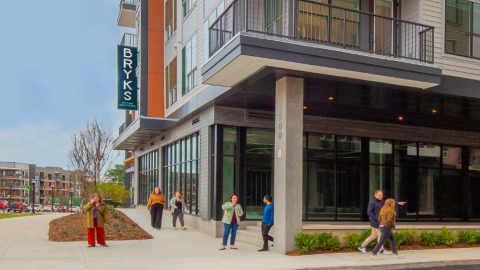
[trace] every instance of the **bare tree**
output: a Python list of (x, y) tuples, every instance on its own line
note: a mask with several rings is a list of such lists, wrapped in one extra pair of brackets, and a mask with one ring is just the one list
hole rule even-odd
[(113, 151), (113, 143), (115, 138), (110, 130), (102, 123), (95, 119), (95, 120), (87, 122), (84, 128), (71, 136), (72, 144), (69, 154), (69, 158), (70, 164), (74, 170), (80, 172), (79, 186), (83, 186), (83, 188), (81, 187), (82, 198), (88, 195), (87, 191), (88, 182), (93, 182), (93, 191), (97, 192), (97, 184), (102, 178), (104, 174), (114, 163), (116, 156)]

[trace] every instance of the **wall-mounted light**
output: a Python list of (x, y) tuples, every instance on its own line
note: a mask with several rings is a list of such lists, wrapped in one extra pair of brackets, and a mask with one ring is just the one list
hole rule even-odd
[(332, 97), (327, 98), (330, 100), (331, 100), (335, 99)]
[(305, 107), (304, 105), (303, 109), (307, 109), (306, 105)]
[(402, 121), (404, 119), (402, 118), (404, 117), (400, 116), (399, 115), (398, 120)]
[(432, 113), (436, 113), (438, 112), (434, 109), (433, 108)]

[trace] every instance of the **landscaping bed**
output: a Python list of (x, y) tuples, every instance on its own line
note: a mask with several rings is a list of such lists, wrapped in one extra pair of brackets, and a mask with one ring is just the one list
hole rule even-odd
[[(449, 230), (445, 227), (439, 232), (419, 232), (415, 229), (396, 231), (395, 236), (398, 250), (412, 250), (435, 249), (457, 248), (480, 247), (480, 232), (472, 230), (459, 231), (455, 234), (453, 231)], [(287, 253), (287, 255), (292, 256), (309, 255), (331, 253), (356, 252), (358, 248), (371, 233), (371, 228), (360, 233), (353, 233), (347, 232), (343, 239), (342, 243), (337, 236), (332, 236), (332, 233), (313, 233), (315, 234), (299, 233), (295, 238), (295, 244), (296, 250)], [(368, 245), (367, 252), (372, 252), (377, 240)], [(390, 248), (390, 243), (388, 240), (384, 245), (386, 248)]]
[[(84, 227), (85, 215), (77, 212), (76, 214), (72, 214), (53, 220), (49, 224), (49, 241), (57, 242), (87, 241), (87, 228)], [(134, 222), (123, 213), (114, 209), (110, 209), (110, 224), (105, 224), (105, 233), (107, 241), (118, 240), (136, 240), (151, 239), (154, 238), (139, 226), (139, 225)]]

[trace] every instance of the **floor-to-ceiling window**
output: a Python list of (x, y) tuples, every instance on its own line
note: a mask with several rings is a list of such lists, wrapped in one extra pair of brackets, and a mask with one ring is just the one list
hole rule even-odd
[(274, 151), (275, 135), (274, 130), (251, 128), (246, 128), (246, 152), (245, 156), (246, 170), (246, 209), (246, 219), (259, 219), (263, 218), (263, 212), (265, 204), (263, 202), (264, 195), (273, 195), (274, 163)]
[(306, 164), (306, 183), (305, 187), (307, 190), (305, 193), (306, 219), (311, 220), (361, 220), (361, 170), (362, 166), (361, 151), (361, 139), (358, 137), (330, 135), (326, 134), (307, 133), (307, 153), (305, 162)]
[(158, 153), (158, 149), (157, 149), (139, 157), (138, 159), (139, 163), (139, 184), (138, 188), (139, 196), (139, 204), (144, 205), (148, 204), (148, 199), (154, 188), (158, 185), (159, 175)]
[(446, 221), (449, 220), (460, 221), (462, 217), (462, 177), (463, 179), (462, 171), (462, 148), (457, 146), (443, 146), (442, 155), (442, 188), (441, 192), (442, 196), (442, 219)]
[(471, 148), (469, 155), (469, 174), (470, 182), (468, 194), (468, 216), (469, 220), (476, 221), (480, 221), (480, 195), (479, 197), (480, 191), (480, 148)]
[(198, 187), (199, 149), (199, 133), (194, 133), (179, 140), (163, 147), (163, 188), (167, 201), (174, 197), (177, 191), (181, 193), (187, 205), (187, 213), (197, 215), (199, 210), (198, 205)]

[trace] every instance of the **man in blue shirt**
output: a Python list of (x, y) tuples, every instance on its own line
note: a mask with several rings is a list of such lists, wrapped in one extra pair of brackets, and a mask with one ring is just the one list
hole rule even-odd
[(268, 242), (269, 240), (273, 242), (273, 237), (269, 235), (268, 234), (270, 230), (274, 223), (274, 205), (272, 202), (272, 196), (268, 195), (265, 195), (263, 200), (266, 204), (262, 221), (262, 233), (264, 244), (262, 249), (258, 250), (260, 252), (264, 251), (268, 251)]

